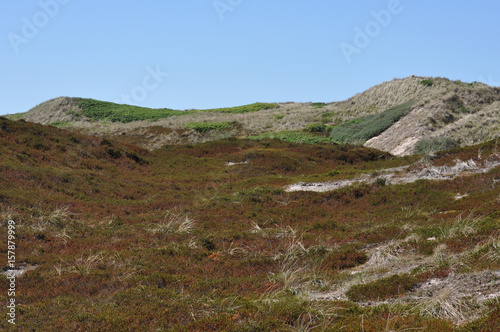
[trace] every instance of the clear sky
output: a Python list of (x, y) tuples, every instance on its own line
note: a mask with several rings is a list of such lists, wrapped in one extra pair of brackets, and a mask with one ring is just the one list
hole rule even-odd
[(113, 0), (2, 0), (0, 4), (0, 114), (23, 112), (46, 100), (60, 96), (82, 97), (133, 104), (147, 107), (184, 109), (235, 106), (254, 102), (317, 101), (328, 102), (342, 100), (381, 82), (413, 75), (446, 77), (466, 82), (479, 81), (500, 86), (500, 1), (481, 1), (378, 0), (374, 1), (292, 0), (145, 0), (141, 1)]

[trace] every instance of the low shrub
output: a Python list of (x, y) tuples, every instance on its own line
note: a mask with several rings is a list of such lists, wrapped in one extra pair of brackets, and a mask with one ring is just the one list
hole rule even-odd
[(50, 123), (47, 125), (57, 127), (62, 127), (67, 126), (71, 124), (70, 122), (58, 121)]
[(82, 110), (83, 115), (96, 121), (103, 120), (114, 122), (121, 122), (126, 123), (136, 121), (151, 120), (155, 120), (172, 116), (185, 114), (185, 112), (171, 109), (153, 109), (128, 105), (124, 105), (89, 99), (79, 99), (79, 105)]
[(419, 242), (417, 248), (417, 252), (422, 255), (429, 256), (433, 254), (434, 253), (434, 249), (436, 248), (438, 244), (436, 241), (431, 241), (425, 240)]
[(425, 86), (430, 87), (434, 85), (434, 82), (431, 80), (426, 80), (428, 79), (420, 81), (420, 85), (421, 84)]
[(413, 106), (413, 102), (407, 102), (378, 114), (372, 114), (359, 118), (351, 120), (333, 128), (330, 135), (331, 140), (337, 143), (353, 143), (362, 144), (371, 138), (377, 136), (393, 125), (397, 121), (408, 114)]
[(414, 153), (417, 154), (429, 154), (441, 151), (449, 150), (454, 148), (460, 145), (456, 141), (450, 138), (444, 137), (433, 137), (426, 139), (422, 139), (415, 144)]
[(316, 132), (320, 133), (325, 132), (327, 131), (327, 127), (325, 124), (321, 123), (311, 123), (313, 124), (308, 124), (305, 129), (306, 131), (311, 132)]
[(333, 253), (329, 260), (331, 265), (335, 269), (340, 270), (354, 267), (365, 263), (368, 259), (365, 253), (359, 251), (354, 248), (347, 248)]
[(224, 130), (230, 127), (230, 124), (227, 122), (207, 123), (199, 122), (192, 122), (194, 123), (189, 123), (186, 127), (186, 129), (191, 129), (197, 132), (202, 133), (208, 132), (213, 130), (217, 131)]
[(207, 112), (228, 113), (237, 114), (251, 112), (255, 112), (263, 110), (271, 109), (280, 107), (279, 106), (279, 105), (275, 103), (255, 103), (247, 105), (233, 107), (223, 108), (210, 109), (202, 110), (196, 110), (193, 112)]
[(363, 301), (371, 301), (388, 299), (402, 294), (407, 292), (414, 288), (419, 281), (416, 277), (406, 274), (404, 275), (395, 275), (365, 284), (361, 284), (353, 286), (346, 292), (346, 296), (352, 301), (356, 302)]
[(467, 114), (472, 112), (464, 106), (461, 106), (459, 109), (459, 110), (461, 113), (465, 113)]
[(315, 102), (311, 104), (312, 107), (317, 108), (324, 108), (326, 105), (326, 103), (322, 102)]
[(133, 152), (126, 152), (126, 156), (130, 159), (134, 161), (140, 165), (145, 165), (149, 164), (149, 162), (138, 155), (137, 153)]
[(120, 151), (115, 149), (109, 148), (107, 149), (106, 150), (107, 154), (113, 159), (117, 159), (121, 158), (122, 155)]

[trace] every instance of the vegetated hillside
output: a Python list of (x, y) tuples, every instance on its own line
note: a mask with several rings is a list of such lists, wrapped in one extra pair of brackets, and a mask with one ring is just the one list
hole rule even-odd
[[(416, 157), (395, 158), (386, 153), (359, 146), (328, 144), (298, 144), (274, 140), (242, 140), (231, 138), (200, 144), (169, 146), (151, 152), (115, 141), (21, 121), (11, 121), (0, 117), (0, 218), (4, 225), (14, 219), (16, 228), (16, 266), (27, 271), (16, 279), (16, 330), (55, 331), (101, 330), (250, 331), (310, 330), (315, 331), (374, 331), (416, 329), (431, 331), (498, 331), (500, 324), (500, 271), (499, 246), (500, 168), (447, 181), (418, 181), (397, 186), (380, 181), (325, 193), (284, 191), (285, 186), (304, 181), (332, 181), (379, 174), (382, 169), (408, 167), (412, 169), (455, 164), (457, 159), (483, 164), (500, 159), (498, 143), (493, 142), (439, 154), (423, 162)], [(13, 330), (5, 318), (0, 321), (1, 330)], [(2, 290), (10, 287), (6, 276), (0, 276)], [(0, 249), (0, 259), (7, 263), (7, 247)], [(8, 232), (0, 232), (0, 241), (6, 244)], [(0, 302), (10, 301), (5, 292), (0, 293)], [(0, 313), (6, 318), (7, 308), (3, 305)]]
[[(411, 77), (406, 79), (375, 87), (373, 92), (369, 90), (367, 96), (353, 97), (354, 104), (358, 102), (365, 105), (371, 94), (378, 92), (383, 94), (384, 90), (387, 94), (384, 105), (390, 105), (397, 104), (400, 100), (399, 95), (409, 95), (404, 91), (415, 90), (415, 95), (411, 97), (415, 104), (411, 112), (380, 135), (366, 142), (365, 146), (374, 147), (398, 155), (411, 154), (419, 140), (435, 137), (452, 139), (459, 145), (465, 146), (496, 138), (500, 136), (499, 128), (500, 120), (497, 115), (499, 111), (500, 88), (492, 88), (480, 83), (465, 83), (439, 78), (428, 78), (424, 80), (418, 77)], [(481, 130), (466, 130), (470, 128), (478, 128), (478, 118), (481, 125)], [(395, 95), (389, 92), (396, 91)]]
[[(493, 88), (481, 83), (466, 83), (440, 78), (410, 76), (404, 79), (398, 79), (380, 84), (343, 102), (323, 103), (258, 103), (236, 107), (208, 110), (191, 110), (151, 109), (78, 98), (59, 98), (39, 105), (27, 113), (15, 116), (30, 121), (64, 127), (71, 130), (93, 135), (109, 136), (150, 149), (156, 149), (168, 144), (198, 143), (232, 137), (275, 137), (297, 142), (311, 141), (311, 135), (302, 133), (310, 131), (322, 141), (329, 136), (333, 142), (345, 141), (361, 144), (398, 155), (414, 154), (420, 140), (447, 141), (447, 145), (428, 145), (431, 151), (444, 146), (467, 146), (499, 137), (500, 88)], [(392, 110), (412, 103), (411, 108), (395, 117), (383, 117)], [(310, 129), (324, 126), (319, 132)], [(382, 118), (374, 122), (377, 114)], [(354, 134), (354, 130), (365, 134)]]
[(17, 114), (10, 117), (14, 119), (23, 119), (30, 122), (45, 124), (54, 124), (71, 123), (77, 121), (81, 116), (81, 110), (77, 98), (60, 97), (45, 102), (25, 113)]
[(411, 110), (414, 103), (410, 101), (391, 108), (382, 112), (366, 115), (362, 117), (350, 120), (332, 128), (330, 135), (331, 140), (338, 143), (354, 143), (363, 144), (368, 140), (381, 134), (402, 118), (406, 116)]
[(74, 122), (89, 122), (101, 121), (107, 123), (111, 122), (122, 123), (127, 123), (139, 121), (154, 121), (175, 116), (183, 116), (196, 114), (201, 112), (205, 113), (232, 114), (240, 114), (250, 112), (254, 112), (278, 107), (278, 105), (273, 103), (256, 103), (247, 105), (232, 107), (212, 109), (196, 110), (175, 110), (166, 108), (162, 109), (155, 109), (95, 100), (91, 99), (78, 98), (60, 97), (41, 104), (37, 106), (28, 112), (23, 114), (14, 115), (14, 119), (19, 118), (32, 122), (44, 124), (68, 125)]

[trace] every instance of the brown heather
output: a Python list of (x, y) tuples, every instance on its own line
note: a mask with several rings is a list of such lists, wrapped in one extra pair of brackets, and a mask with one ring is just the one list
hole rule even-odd
[[(29, 331), (352, 331), (496, 331), (500, 330), (499, 269), (500, 168), (477, 174), (463, 174), (452, 180), (422, 180), (405, 184), (359, 184), (328, 192), (285, 192), (284, 187), (293, 183), (350, 179), (395, 167), (410, 166), (408, 170), (421, 168), (423, 164), (454, 165), (457, 159), (485, 163), (499, 158), (498, 142), (492, 141), (436, 154), (424, 159), (418, 156), (396, 157), (375, 149), (359, 146), (328, 144), (307, 145), (271, 140), (223, 139), (198, 144), (168, 145), (151, 151), (129, 143), (146, 140), (143, 134), (162, 131), (157, 122), (141, 129), (140, 124), (130, 124), (136, 133), (122, 135), (128, 143), (120, 142), (121, 136), (90, 136), (49, 126), (0, 118), (0, 220), (16, 220), (16, 263), (33, 268), (17, 278), (16, 309), (16, 330)], [(291, 103), (280, 110), (297, 107), (297, 120), (300, 107), (308, 107), (313, 123), (314, 112), (332, 112), (348, 104), (330, 104), (321, 109)], [(409, 78), (417, 91), (456, 85), (460, 95), (462, 85), (437, 78), (433, 87), (420, 86), (418, 78)], [(14, 330), (5, 318), (6, 306), (1, 308), (0, 330)], [(375, 106), (383, 108), (403, 100), (386, 99)], [(495, 93), (490, 87), (472, 86), (480, 93)], [(7, 263), (7, 247), (1, 246), (0, 260)], [(6, 226), (0, 234), (0, 243), (7, 243)], [(8, 281), (2, 274), (0, 289), (7, 289)], [(0, 302), (8, 302), (7, 292), (0, 293)]]

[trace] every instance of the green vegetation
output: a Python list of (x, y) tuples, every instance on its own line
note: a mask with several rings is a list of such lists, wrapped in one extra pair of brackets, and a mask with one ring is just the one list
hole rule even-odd
[(68, 111), (67, 110), (67, 114), (71, 115), (78, 119), (80, 119), (82, 115), (82, 114), (76, 111), (72, 110)]
[(326, 103), (322, 102), (313, 102), (315, 103), (311, 103), (311, 106), (314, 108), (324, 108), (326, 105)]
[(442, 137), (433, 137), (428, 139), (422, 139), (415, 144), (414, 153), (417, 154), (429, 154), (441, 151), (449, 150), (455, 148), (459, 145), (456, 141), (450, 138)]
[(126, 123), (136, 121), (143, 121), (148, 120), (153, 121), (164, 118), (201, 112), (234, 113), (239, 113), (254, 112), (267, 109), (280, 107), (278, 104), (268, 103), (257, 103), (235, 107), (213, 109), (184, 111), (169, 109), (154, 109), (128, 105), (119, 104), (89, 99), (78, 98), (77, 100), (84, 116), (97, 121), (102, 121), (121, 122)]
[(425, 79), (427, 80), (423, 80), (419, 83), (421, 84), (428, 87), (432, 87), (434, 84), (435, 83), (431, 80)]
[(368, 115), (357, 119), (351, 120), (333, 128), (330, 135), (332, 141), (339, 143), (347, 143), (362, 144), (371, 138), (376, 136), (382, 133), (400, 119), (409, 113), (414, 102), (408, 102), (387, 110), (381, 113)]
[(280, 107), (279, 106), (279, 105), (275, 103), (254, 103), (252, 104), (234, 107), (222, 108), (211, 109), (199, 110), (195, 110), (198, 112), (209, 112), (226, 113), (241, 114), (239, 113), (255, 112), (263, 110), (271, 109)]
[(83, 115), (91, 119), (98, 121), (104, 120), (114, 122), (121, 122), (126, 123), (135, 121), (156, 120), (176, 115), (181, 115), (185, 112), (168, 109), (153, 109), (135, 106), (118, 104), (90, 99), (79, 99), (79, 105), (82, 110)]
[(192, 129), (196, 131), (196, 132), (203, 133), (208, 132), (213, 130), (216, 131), (224, 130), (229, 128), (230, 127), (230, 123), (226, 122), (208, 123), (198, 122), (192, 122), (194, 123), (189, 123), (186, 127), (186, 129)]
[(285, 142), (296, 143), (318, 144), (323, 143), (329, 143), (331, 142), (329, 138), (321, 137), (310, 133), (295, 131), (284, 131), (280, 132), (266, 133), (256, 136), (249, 137), (249, 139), (257, 140), (272, 139), (277, 139)]
[(462, 106), (459, 107), (459, 111), (462, 113), (471, 113), (471, 111), (469, 109), (462, 105)]
[(57, 122), (49, 123), (48, 125), (56, 127), (62, 127), (67, 126), (72, 124), (69, 122), (59, 121), (55, 121)]
[(414, 288), (418, 281), (417, 277), (406, 274), (404, 275), (394, 275), (386, 278), (380, 279), (370, 283), (356, 285), (350, 288), (346, 295), (350, 300), (355, 302), (383, 300), (401, 295), (409, 291)]
[(10, 120), (17, 120), (19, 119), (27, 113), (21, 112), (23, 113), (18, 113), (9, 115), (5, 115), (6, 118)]
[(311, 132), (321, 133), (329, 131), (326, 125), (322, 123), (311, 123), (313, 124), (308, 124), (305, 129), (306, 131)]

